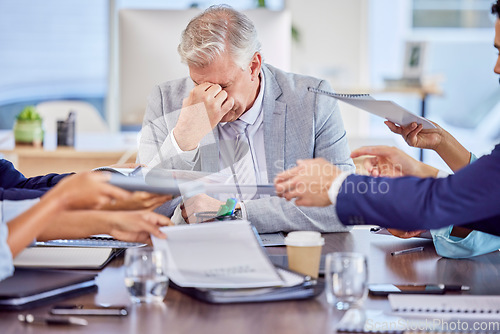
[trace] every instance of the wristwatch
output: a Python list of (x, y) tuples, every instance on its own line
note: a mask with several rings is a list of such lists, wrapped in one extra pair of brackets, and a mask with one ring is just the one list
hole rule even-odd
[(241, 219), (243, 218), (242, 211), (242, 210), (238, 208), (239, 209), (234, 209), (233, 214), (233, 216), (237, 219)]

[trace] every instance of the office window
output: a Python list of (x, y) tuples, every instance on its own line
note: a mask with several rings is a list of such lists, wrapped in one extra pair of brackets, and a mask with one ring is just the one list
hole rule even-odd
[(48, 0), (44, 1), (24, 0), (2, 0), (0, 6), (0, 128), (11, 128), (15, 116), (25, 105), (37, 103), (41, 100), (74, 98), (88, 100), (102, 110), (102, 101), (107, 89), (107, 2), (100, 0)]
[[(229, 1), (225, 0), (151, 0), (117, 0), (117, 8), (153, 9), (162, 9), (181, 10), (193, 7), (204, 9), (212, 5), (221, 4), (229, 4), (234, 8), (240, 10), (254, 8), (258, 6), (258, 0), (233, 0)], [(264, 2), (266, 7), (272, 10), (281, 10), (284, 6), (284, 0), (265, 0)]]
[[(108, 91), (109, 33), (109, 4), (115, 4), (115, 11), (124, 8), (164, 9), (176, 9), (181, 10), (195, 6), (205, 8), (214, 3), (223, 3), (228, 1), (158, 0), (118, 0), (114, 1), (100, 0), (47, 0), (43, 1), (29, 0), (1, 0), (0, 5), (0, 129), (12, 129), (15, 115), (26, 105), (36, 104), (40, 101), (58, 99), (73, 99), (84, 100), (95, 105), (104, 117), (105, 102)], [(238, 9), (252, 8), (257, 6), (257, 0), (238, 0), (230, 2), (232, 6)], [(266, 5), (269, 9), (278, 10), (283, 8), (284, 0), (267, 0)]]
[(493, 20), (489, 10), (491, 6), (492, 1), (488, 0), (413, 0), (413, 28), (484, 28), (493, 26)]

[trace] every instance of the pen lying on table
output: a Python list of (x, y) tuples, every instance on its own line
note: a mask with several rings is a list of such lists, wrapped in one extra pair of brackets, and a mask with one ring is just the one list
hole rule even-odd
[(398, 255), (411, 253), (423, 251), (424, 247), (421, 246), (421, 247), (412, 248), (398, 251), (391, 252), (391, 256)]
[(32, 324), (37, 324), (60, 325), (75, 325), (84, 326), (88, 325), (88, 321), (85, 319), (76, 317), (46, 316), (42, 316), (38, 317), (31, 314), (18, 314), (18, 320), (25, 323)]
[(444, 284), (440, 284), (438, 285), (443, 287), (442, 288), (446, 291), (469, 291), (470, 289), (470, 287), (469, 286), (461, 285), (452, 285)]

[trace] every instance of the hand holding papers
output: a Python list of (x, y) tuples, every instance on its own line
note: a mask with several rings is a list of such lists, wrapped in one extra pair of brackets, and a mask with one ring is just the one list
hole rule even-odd
[(186, 197), (191, 197), (195, 195), (203, 193), (212, 194), (258, 194), (275, 195), (275, 189), (273, 184), (240, 185), (234, 182), (232, 175), (217, 173), (207, 173), (192, 171), (170, 170), (151, 170), (144, 176), (124, 176), (116, 173), (112, 174), (109, 183), (127, 190), (134, 191), (144, 191), (152, 193), (179, 195)]
[(437, 127), (425, 118), (421, 117), (410, 112), (392, 101), (382, 101), (376, 100), (367, 94), (338, 94), (309, 87), (309, 91), (315, 93), (326, 95), (332, 97), (356, 107), (388, 120), (399, 125), (405, 126), (415, 122), (423, 125), (423, 129), (433, 129)]

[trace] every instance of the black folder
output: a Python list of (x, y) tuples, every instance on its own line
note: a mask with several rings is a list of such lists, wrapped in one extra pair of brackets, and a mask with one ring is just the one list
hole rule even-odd
[(20, 310), (41, 305), (45, 303), (96, 290), (95, 278), (97, 274), (78, 271), (48, 270), (16, 269), (14, 275), (0, 282), (0, 310)]
[(216, 289), (181, 287), (170, 280), (171, 287), (201, 301), (214, 304), (248, 303), (263, 302), (293, 300), (308, 299), (316, 297), (324, 291), (324, 281), (310, 279), (310, 278), (281, 267), (277, 268), (279, 273), (287, 272), (292, 275), (297, 275), (305, 278), (300, 284), (284, 287), (253, 288), (247, 289)]

